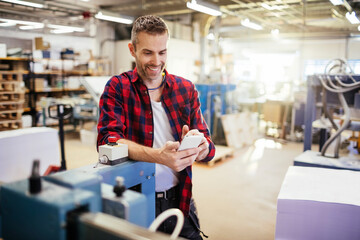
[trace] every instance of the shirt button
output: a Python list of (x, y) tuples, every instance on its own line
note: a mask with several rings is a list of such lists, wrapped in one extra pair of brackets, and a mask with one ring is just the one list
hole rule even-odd
[(147, 114), (151, 115), (153, 113), (151, 111)]
[(151, 136), (153, 132), (151, 131), (149, 133)]
[(144, 94), (147, 94), (147, 91), (144, 91)]

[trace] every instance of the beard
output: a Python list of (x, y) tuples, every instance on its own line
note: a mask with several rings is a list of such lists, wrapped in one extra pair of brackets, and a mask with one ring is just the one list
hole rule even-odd
[(144, 81), (145, 80), (156, 80), (162, 77), (161, 76), (161, 75), (165, 68), (166, 63), (161, 63), (160, 67), (160, 71), (154, 74), (149, 73), (147, 70), (147, 69), (152, 68), (158, 68), (159, 66), (160, 65), (156, 66), (151, 64), (140, 64), (138, 60), (136, 58), (136, 65), (138, 73)]

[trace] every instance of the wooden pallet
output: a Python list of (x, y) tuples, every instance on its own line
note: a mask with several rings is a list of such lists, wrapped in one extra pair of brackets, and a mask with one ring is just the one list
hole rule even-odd
[[(215, 163), (226, 160), (228, 158), (233, 156), (234, 154), (234, 149), (230, 147), (218, 145), (215, 145), (215, 147), (216, 149), (214, 158), (209, 162), (205, 163), (206, 164), (211, 167), (215, 165)], [(204, 163), (198, 162), (202, 164)]]
[(25, 92), (21, 89), (21, 85), (23, 81), (23, 71), (0, 71), (0, 131), (7, 130), (18, 129), (22, 127), (22, 115), (24, 108), (25, 96)]
[(6, 82), (0, 82), (0, 92), (21, 92), (21, 87), (19, 82), (15, 81), (8, 81)]
[(22, 128), (22, 121), (21, 119), (19, 120), (0, 120), (0, 131), (11, 130), (18, 129)]
[(17, 92), (13, 92), (9, 91), (3, 92), (0, 91), (0, 104), (4, 101), (19, 101), (24, 100), (25, 93), (22, 91)]
[(23, 111), (21, 110), (10, 110), (6, 111), (0, 111), (0, 121), (5, 120), (21, 120), (22, 114)]
[(13, 81), (22, 82), (23, 80), (23, 72), (19, 71), (0, 71), (0, 80), (1, 82), (8, 81)]
[(1, 111), (14, 110), (23, 110), (24, 106), (24, 101), (14, 102), (6, 101), (8, 102), (0, 102), (0, 113)]

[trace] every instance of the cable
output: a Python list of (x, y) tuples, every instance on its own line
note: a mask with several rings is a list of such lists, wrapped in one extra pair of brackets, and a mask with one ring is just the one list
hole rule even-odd
[[(360, 87), (360, 82), (356, 82), (356, 80), (350, 75), (354, 73), (346, 60), (339, 59), (335, 59), (327, 64), (325, 68), (325, 74), (326, 78), (320, 75), (318, 77), (323, 87), (323, 94), (322, 99), (325, 116), (329, 118), (329, 119), (336, 131), (325, 143), (321, 151), (321, 155), (325, 156), (326, 151), (330, 144), (336, 139), (338, 140), (335, 149), (335, 157), (338, 158), (339, 154), (338, 155), (339, 150), (340, 138), (341, 132), (345, 130), (349, 126), (350, 122), (350, 110), (343, 93), (351, 91)], [(326, 94), (325, 89), (331, 92), (337, 93), (339, 98), (340, 103), (344, 110), (345, 120), (339, 129), (328, 112), (326, 102)], [(338, 76), (333, 76), (337, 83), (336, 85), (328, 74), (333, 74), (332, 71), (337, 71), (336, 74), (347, 78), (343, 80)], [(349, 78), (351, 79), (353, 83), (346, 83), (342, 82)], [(349, 72), (346, 71), (349, 70)]]
[(350, 111), (343, 94), (339, 94), (339, 99), (344, 109), (345, 120), (342, 126), (338, 130), (338, 131), (329, 138), (325, 143), (322, 149), (321, 154), (323, 156), (325, 156), (326, 151), (330, 144), (338, 137), (340, 137), (341, 132), (345, 130), (348, 126), (350, 123)]
[(168, 218), (172, 216), (176, 216), (177, 218), (177, 222), (174, 230), (170, 238), (172, 239), (176, 239), (179, 235), (182, 229), (184, 222), (184, 218), (183, 214), (179, 209), (173, 208), (171, 209), (169, 209), (161, 213), (152, 223), (148, 229), (152, 232), (156, 232), (156, 231), (161, 224), (162, 223)]

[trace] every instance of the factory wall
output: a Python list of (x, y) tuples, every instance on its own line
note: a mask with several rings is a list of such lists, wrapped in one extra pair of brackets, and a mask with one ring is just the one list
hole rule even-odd
[(301, 81), (305, 79), (304, 72), (306, 63), (311, 60), (326, 60), (324, 61), (340, 58), (351, 60), (360, 59), (360, 39), (351, 38), (349, 39), (330, 39), (308, 40), (283, 40), (279, 39), (275, 40), (274, 39), (268, 40), (248, 42), (244, 42), (232, 40), (225, 40), (221, 42), (221, 47), (224, 54), (232, 54), (235, 61), (243, 61), (251, 59), (255, 55), (262, 55), (264, 59), (268, 57), (267, 61), (261, 62), (261, 67), (256, 68), (257, 75), (260, 76), (264, 64), (271, 64), (275, 65), (279, 63), (271, 60), (271, 56), (280, 55), (286, 55), (293, 56), (293, 62), (289, 68), (288, 66), (288, 74), (295, 81)]
[(33, 40), (37, 37), (43, 37), (45, 42), (49, 42), (51, 46), (51, 50), (60, 51), (64, 48), (72, 48), (77, 51), (86, 50), (92, 49), (94, 55), (98, 55), (98, 50), (97, 43), (95, 38), (86, 37), (82, 37), (62, 35), (46, 34), (21, 31), (0, 30), (0, 35), (8, 38), (12, 38), (25, 39)]

